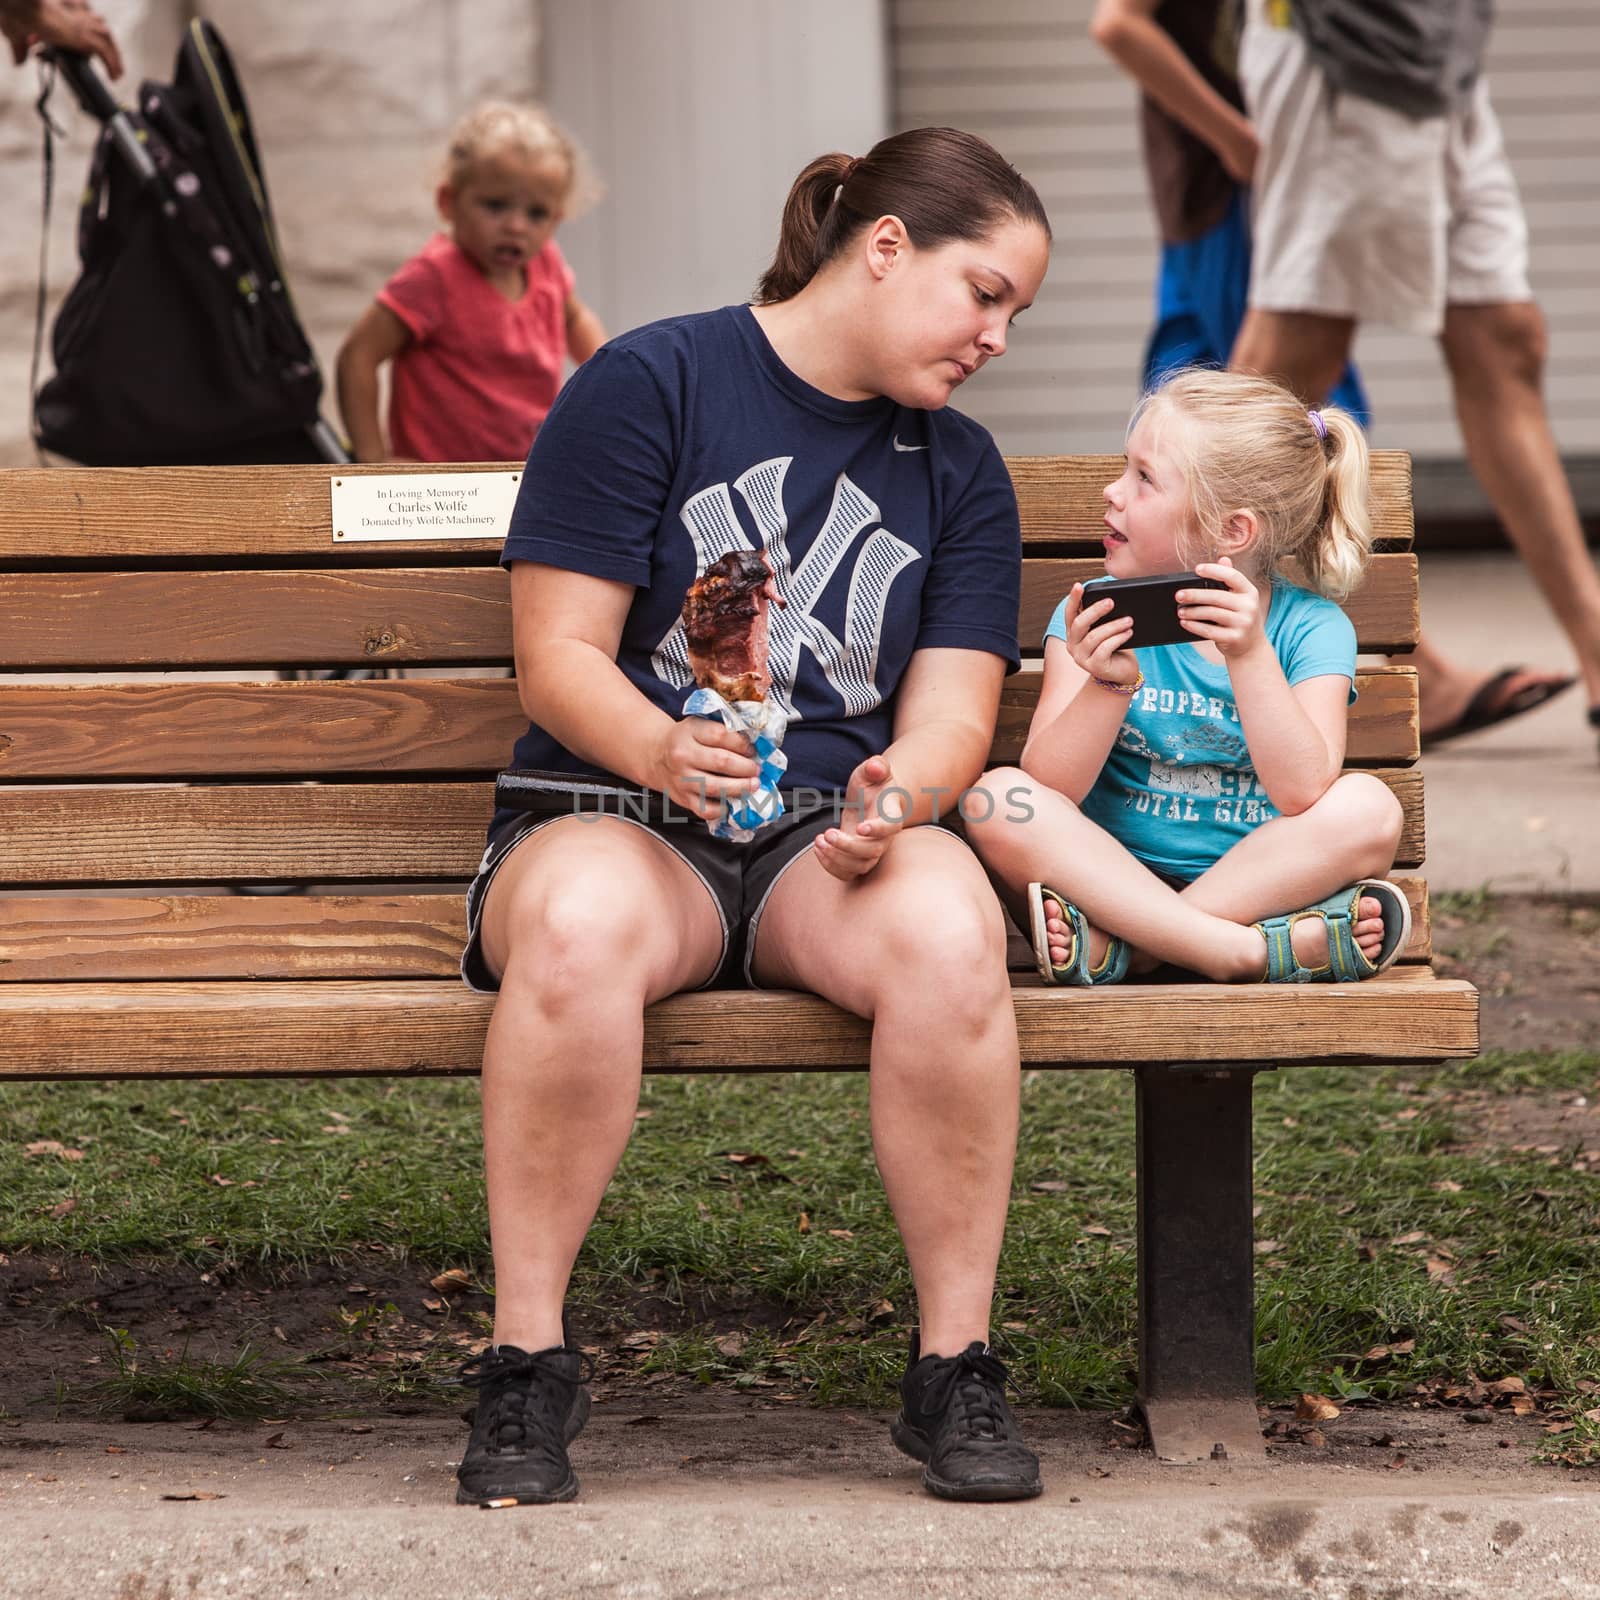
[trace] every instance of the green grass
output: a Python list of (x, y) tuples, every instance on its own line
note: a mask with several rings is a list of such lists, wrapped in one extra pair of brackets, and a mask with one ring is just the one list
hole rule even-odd
[(235, 1419), (258, 1418), (293, 1408), (300, 1398), (296, 1391), (278, 1380), (285, 1364), (270, 1363), (248, 1345), (227, 1362), (191, 1358), (186, 1349), (174, 1358), (140, 1353), (125, 1329), (106, 1329), (113, 1372), (92, 1386), (91, 1397), (100, 1410), (125, 1415), (157, 1417), (197, 1415)]
[[(1578, 1413), (1600, 1402), (1578, 1386), (1600, 1382), (1600, 1200), (1594, 1175), (1574, 1170), (1573, 1157), (1467, 1146), (1472, 1108), (1461, 1096), (1600, 1089), (1600, 1055), (1486, 1056), (1468, 1067), (1422, 1072), (1309, 1069), (1262, 1075), (1257, 1084), (1257, 1240), (1276, 1244), (1258, 1257), (1258, 1377), (1263, 1394), (1277, 1401), (1307, 1389), (1391, 1398), (1434, 1379), (1548, 1378)], [(474, 1082), (259, 1082), (239, 1084), (11, 1085), (0, 1089), (0, 1171), (5, 1249), (289, 1268), (383, 1245), (422, 1268), (489, 1268)], [(608, 1314), (648, 1293), (694, 1305), (755, 1306), (805, 1319), (805, 1334), (749, 1331), (741, 1348), (686, 1315), (664, 1331), (647, 1364), (720, 1382), (810, 1391), (823, 1400), (884, 1403), (902, 1364), (913, 1298), (871, 1157), (863, 1077), (660, 1078), (646, 1082), (638, 1131), (580, 1259), (573, 1302)], [(1028, 1074), (1013, 1207), (1000, 1273), (995, 1332), (1026, 1400), (1091, 1407), (1128, 1401), (1134, 1364), (1135, 1293), (1132, 1081), (1125, 1073)], [(1600, 1460), (1600, 1427), (1580, 1420), (1559, 1447)], [(1415, 1339), (1412, 1353), (1372, 1364), (1361, 1359), (1370, 1347)], [(49, 1140), (82, 1158), (25, 1149)]]

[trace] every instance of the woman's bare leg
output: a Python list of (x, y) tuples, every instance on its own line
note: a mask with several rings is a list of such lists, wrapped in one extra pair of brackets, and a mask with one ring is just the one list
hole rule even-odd
[(655, 1000), (706, 981), (719, 959), (723, 940), (717, 907), (699, 878), (661, 841), (622, 820), (569, 818), (546, 827), (509, 855), (490, 886), (482, 920), (484, 957), (502, 982), (486, 1040), (483, 1071), (483, 1117), (488, 1197), (496, 1279), (495, 1342), (535, 1351), (563, 1344), (562, 1308), (573, 1263), (633, 1126), (641, 1073), (644, 1008)]
[(907, 1253), (918, 1298), (923, 1355), (957, 1355), (973, 1341), (987, 1342), (997, 1263), (1007, 1215), (1018, 1125), (1019, 1056), (1000, 909), (977, 861), (952, 835), (921, 826), (898, 835), (876, 869), (850, 884), (835, 879), (808, 853), (780, 877), (758, 922), (754, 972), (763, 985), (808, 989), (873, 1022), (871, 1057), (871, 1126), (877, 1162)]

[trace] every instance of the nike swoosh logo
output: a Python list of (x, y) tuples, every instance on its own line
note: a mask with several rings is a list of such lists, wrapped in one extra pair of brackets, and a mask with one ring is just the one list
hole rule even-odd
[(926, 444), (918, 445), (909, 445), (901, 442), (898, 436), (894, 436), (892, 441), (894, 450), (898, 452), (913, 452), (926, 450), (930, 447)]

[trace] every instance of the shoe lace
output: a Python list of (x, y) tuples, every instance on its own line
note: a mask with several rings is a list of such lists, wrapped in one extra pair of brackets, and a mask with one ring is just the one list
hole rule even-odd
[(951, 1423), (969, 1437), (1005, 1437), (1009, 1430), (1004, 1398), (1005, 1366), (988, 1348), (974, 1344), (933, 1371), (921, 1401), (925, 1409), (934, 1413), (946, 1410)]
[(489, 1398), (488, 1414), (483, 1420), (489, 1448), (499, 1451), (522, 1449), (554, 1431), (558, 1437), (576, 1386), (590, 1382), (596, 1370), (592, 1356), (580, 1352), (576, 1375), (556, 1362), (557, 1350), (534, 1352), (490, 1347), (461, 1365), (457, 1379), (465, 1387), (475, 1387)]

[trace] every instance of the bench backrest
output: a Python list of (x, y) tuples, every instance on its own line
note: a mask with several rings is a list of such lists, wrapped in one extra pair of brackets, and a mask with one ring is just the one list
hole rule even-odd
[[(339, 543), (330, 519), (330, 479), (383, 469), (304, 467), (18, 471), (0, 473), (0, 936), (0, 981), (453, 976), (462, 933), (459, 885), (474, 872), (491, 808), (491, 780), (526, 723), (508, 678), (461, 676), (462, 668), (511, 664), (510, 590), (493, 542)], [(1073, 579), (1100, 571), (1101, 487), (1120, 471), (1120, 457), (1014, 458), (1026, 553), (1019, 636), (1027, 664), (1007, 684), (993, 758), (1015, 759), (1037, 694), (1039, 641), (1048, 616)], [(1376, 555), (1368, 581), (1348, 606), (1364, 651), (1406, 651), (1418, 635), (1408, 456), (1375, 453)], [(1376, 771), (1400, 796), (1408, 814), (1399, 865), (1419, 864), (1424, 848), (1414, 672), (1391, 665), (1361, 671), (1346, 761)], [(430, 668), (434, 676), (285, 682), (285, 669)], [(316, 893), (246, 897), (217, 890), (264, 883), (313, 886)], [(1408, 954), (1427, 955), (1426, 917)]]

